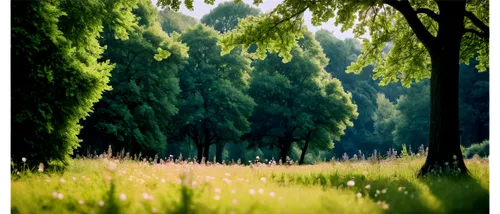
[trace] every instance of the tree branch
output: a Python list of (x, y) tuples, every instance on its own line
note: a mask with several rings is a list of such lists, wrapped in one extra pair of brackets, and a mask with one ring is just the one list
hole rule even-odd
[(437, 14), (433, 11), (427, 8), (419, 8), (415, 11), (418, 15), (419, 13), (423, 13), (425, 14), (436, 21), (440, 20), (439, 19), (439, 15)]
[(489, 40), (489, 38), (488, 34), (487, 34), (483, 32), (482, 33), (474, 29), (470, 29), (466, 28), (465, 30), (464, 28), (464, 33), (472, 33), (476, 35), (481, 38), (488, 40)]
[(388, 5), (399, 11), (405, 18), (415, 34), (419, 40), (423, 43), (427, 50), (430, 50), (432, 45), (435, 41), (435, 37), (427, 30), (423, 24), (419, 19), (416, 12), (407, 0), (402, 1), (392, 0), (383, 0), (383, 3)]
[[(466, 11), (464, 16), (471, 20), (473, 24), (479, 28), (479, 29), (484, 32), (477, 35), (487, 40), (489, 40), (489, 26), (488, 26), (484, 23), (475, 15), (471, 12), (470, 11)], [(472, 29), (465, 29), (465, 32), (472, 32)]]

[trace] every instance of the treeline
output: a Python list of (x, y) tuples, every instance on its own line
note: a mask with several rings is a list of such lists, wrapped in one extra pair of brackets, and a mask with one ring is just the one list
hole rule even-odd
[[(422, 144), (427, 145), (430, 108), (428, 80), (404, 89), (398, 82), (381, 87), (372, 77), (372, 71), (369, 66), (358, 75), (345, 73), (346, 68), (360, 55), (360, 43), (354, 39), (339, 40), (330, 32), (321, 30), (313, 34), (307, 31), (291, 52), (293, 59), (285, 64), (277, 54), (271, 53), (263, 60), (257, 59), (253, 45), (248, 51), (240, 47), (223, 56), (217, 43), (220, 36), (236, 27), (239, 19), (260, 14), (259, 10), (242, 3), (224, 2), (201, 19), (201, 23), (191, 17), (167, 9), (159, 10), (148, 0), (106, 2), (61, 0), (32, 2), (22, 1), (13, 3), (13, 66), (13, 72), (20, 70), (13, 78), (13, 119), (12, 158), (15, 163), (28, 156), (29, 164), (36, 165), (41, 162), (47, 166), (67, 162), (68, 154), (102, 153), (111, 145), (114, 151), (123, 150), (149, 157), (174, 155), (220, 162), (240, 159), (247, 161), (259, 156), (263, 159), (292, 159), (307, 163), (360, 152), (369, 153), (375, 149), (400, 148), (403, 143), (415, 149)], [(488, 111), (488, 72), (477, 73), (473, 64), (460, 66), (460, 111), (462, 145), (468, 145), (488, 139), (489, 116)], [(22, 14), (29, 10), (32, 15)]]

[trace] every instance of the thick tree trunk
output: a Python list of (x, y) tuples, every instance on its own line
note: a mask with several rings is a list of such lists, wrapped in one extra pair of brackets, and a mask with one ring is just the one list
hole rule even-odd
[(433, 46), (430, 52), (432, 65), (431, 80), (431, 107), (430, 132), (428, 156), (424, 165), (418, 173), (419, 177), (423, 176), (435, 169), (444, 169), (448, 167), (460, 170), (461, 173), (466, 173), (467, 171), (460, 149), (459, 128), (459, 106), (458, 85), (460, 44), (463, 30), (463, 23), (465, 8), (465, 3), (457, 1), (444, 1), (439, 4), (440, 14), (439, 29), (437, 41)]
[(225, 145), (225, 142), (220, 141), (216, 143), (216, 162), (218, 163), (222, 163), (222, 156)]
[(205, 157), (205, 163), (209, 161), (209, 150), (210, 144), (207, 142), (205, 142), (204, 146), (203, 155), (204, 159)]

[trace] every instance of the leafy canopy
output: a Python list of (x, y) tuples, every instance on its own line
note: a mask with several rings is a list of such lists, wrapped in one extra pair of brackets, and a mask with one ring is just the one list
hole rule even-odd
[[(399, 81), (408, 86), (413, 80), (418, 81), (430, 77), (430, 55), (421, 40), (437, 34), (439, 26), (436, 20), (439, 14), (437, 5), (435, 1), (423, 1), (415, 0), (405, 1), (383, 0), (361, 0), (357, 1), (331, 0), (286, 0), (275, 8), (269, 13), (257, 17), (250, 16), (241, 21), (236, 29), (221, 38), (220, 44), (223, 48), (222, 52), (225, 54), (241, 44), (244, 49), (255, 43), (258, 47), (256, 55), (262, 59), (266, 56), (266, 52), (277, 53), (282, 57), (284, 62), (290, 61), (292, 48), (302, 36), (302, 32), (305, 27), (302, 20), (303, 13), (308, 9), (312, 14), (312, 24), (317, 26), (331, 19), (335, 19), (335, 25), (342, 25), (341, 31), (352, 29), (357, 38), (362, 38), (367, 31), (370, 37), (363, 39), (362, 53), (356, 62), (351, 65), (347, 72), (359, 73), (363, 67), (371, 64), (375, 66), (374, 73), (374, 78), (381, 78), (383, 85), (393, 82)], [(466, 30), (463, 34), (460, 56), (462, 62), (468, 63), (470, 58), (476, 57), (479, 62), (477, 68), (481, 71), (485, 71), (489, 63), (489, 44), (488, 40), (489, 28), (486, 24), (489, 19), (489, 2), (485, 0), (472, 0), (467, 2), (464, 21)], [(175, 10), (179, 8), (182, 0), (160, 0), (157, 5), (164, 6), (169, 6)], [(388, 54), (381, 54), (389, 41), (393, 47)], [(193, 0), (185, 0), (185, 4), (188, 9), (193, 9)], [(417, 35), (412, 29), (412, 27), (426, 33)], [(261, 4), (263, 0), (254, 0), (255, 5)], [(214, 4), (214, 0), (205, 0), (205, 3)], [(406, 11), (405, 17), (401, 11)]]

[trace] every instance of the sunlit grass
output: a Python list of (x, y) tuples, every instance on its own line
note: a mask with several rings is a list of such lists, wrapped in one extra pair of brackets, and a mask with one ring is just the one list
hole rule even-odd
[(473, 179), (460, 178), (430, 177), (423, 179), (416, 179), (415, 174), (425, 159), (417, 159), (402, 159), (373, 163), (368, 161), (324, 163), (305, 166), (238, 166), (175, 164), (153, 165), (143, 162), (124, 161), (119, 163), (102, 159), (92, 160), (74, 160), (68, 171), (63, 174), (21, 174), (20, 178), (11, 178), (12, 213), (213, 213), (387, 213), (416, 212), (475, 213), (488, 212), (489, 201), (489, 163), (487, 159), (476, 159), (466, 161)]

